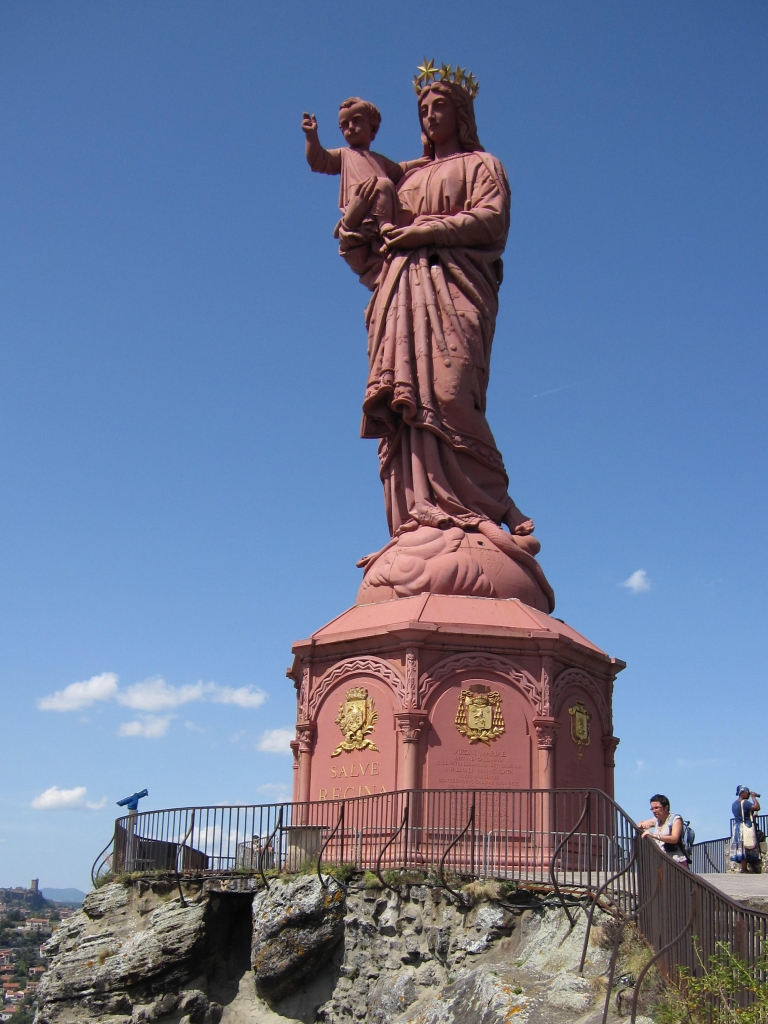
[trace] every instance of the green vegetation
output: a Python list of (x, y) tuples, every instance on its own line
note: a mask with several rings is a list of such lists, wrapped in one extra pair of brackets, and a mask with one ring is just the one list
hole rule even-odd
[(660, 1024), (764, 1024), (768, 1019), (768, 986), (762, 978), (768, 970), (768, 949), (764, 948), (760, 958), (752, 964), (732, 953), (725, 944), (719, 943), (716, 952), (704, 966), (697, 951), (703, 974), (697, 978), (685, 969), (680, 970), (679, 987), (668, 992), (665, 998), (655, 1008), (653, 1018)]

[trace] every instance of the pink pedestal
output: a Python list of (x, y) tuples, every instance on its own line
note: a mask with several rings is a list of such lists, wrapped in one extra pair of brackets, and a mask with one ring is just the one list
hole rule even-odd
[[(566, 624), (518, 600), (426, 594), (352, 607), (308, 638), (293, 645), (294, 662), (289, 674), (298, 689), (297, 740), (292, 744), (295, 760), (294, 800), (336, 799), (399, 789), (436, 788), (550, 788), (594, 786), (613, 794), (613, 754), (618, 741), (612, 734), (612, 683), (625, 664), (609, 656)], [(355, 713), (368, 730), (351, 739), (365, 748), (336, 751), (349, 736)], [(493, 725), (490, 740), (474, 739), (479, 729)], [(477, 711), (465, 702), (479, 696)]]

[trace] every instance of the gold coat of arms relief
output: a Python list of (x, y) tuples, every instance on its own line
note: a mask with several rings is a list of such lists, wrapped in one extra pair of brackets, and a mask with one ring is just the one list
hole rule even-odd
[(458, 732), (468, 738), (470, 743), (483, 742), (487, 744), (505, 732), (505, 726), (501, 708), (501, 694), (479, 683), (461, 691), (455, 722)]
[(378, 747), (367, 737), (371, 733), (378, 718), (373, 699), (368, 697), (368, 691), (361, 686), (347, 690), (345, 702), (341, 704), (335, 721), (345, 738), (332, 753), (330, 757), (335, 757), (344, 752), (360, 751), (367, 749), (378, 751)]
[(571, 719), (571, 737), (573, 741), (578, 747), (578, 758), (582, 759), (582, 747), (589, 745), (590, 741), (590, 724), (591, 716), (583, 702), (578, 701), (575, 705), (569, 708), (568, 712)]

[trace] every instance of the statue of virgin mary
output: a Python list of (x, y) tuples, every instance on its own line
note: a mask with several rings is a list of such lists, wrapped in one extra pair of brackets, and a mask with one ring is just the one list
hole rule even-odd
[(546, 612), (554, 609), (554, 595), (535, 557), (540, 546), (532, 534), (535, 524), (514, 505), (503, 460), (486, 418), (486, 398), (505, 248), (510, 222), (510, 189), (502, 163), (481, 148), (473, 110), (477, 83), (460, 69), (437, 69), (427, 61), (415, 81), (424, 157), (403, 165), (405, 172), (397, 185), (396, 225), (374, 242), (356, 228), (377, 192), (376, 179), (360, 184), (338, 228), (341, 254), (355, 271), (365, 268), (365, 283), (373, 282), (373, 294), (367, 309), (369, 375), (363, 404), (362, 437), (379, 439), (379, 458), (390, 544), (360, 562), (366, 572), (357, 602), (377, 601), (427, 592), (518, 598)]

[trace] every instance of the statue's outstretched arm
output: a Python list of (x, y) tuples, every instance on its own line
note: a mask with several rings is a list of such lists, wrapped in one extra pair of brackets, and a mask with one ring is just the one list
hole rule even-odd
[(307, 161), (312, 171), (334, 175), (341, 173), (341, 156), (338, 150), (325, 151), (319, 140), (317, 121), (314, 115), (304, 112), (301, 126), (305, 135), (306, 143), (305, 152)]

